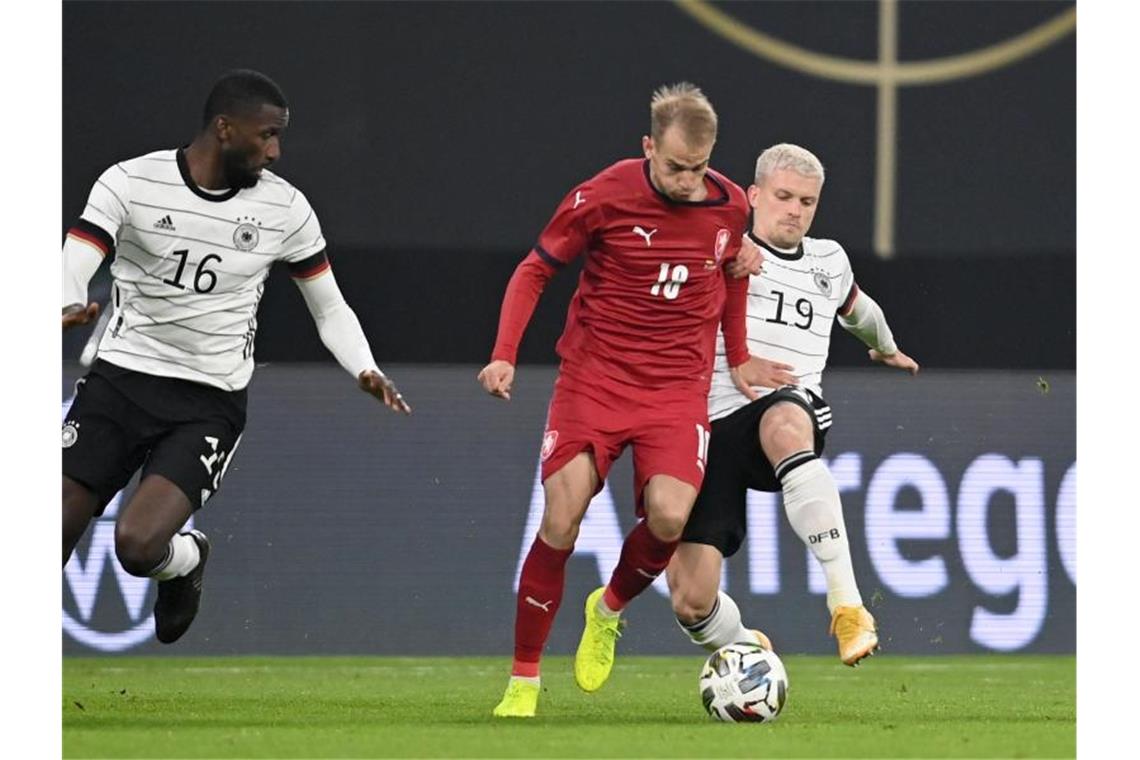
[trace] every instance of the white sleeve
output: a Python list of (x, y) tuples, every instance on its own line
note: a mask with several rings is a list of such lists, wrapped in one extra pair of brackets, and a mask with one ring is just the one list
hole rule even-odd
[(63, 262), (63, 293), (62, 308), (77, 304), (87, 307), (87, 290), (89, 282), (103, 261), (105, 256), (97, 247), (76, 236), (69, 234), (65, 241), (62, 252)]
[(848, 314), (839, 316), (840, 324), (848, 331), (860, 339), (864, 344), (886, 355), (895, 354), (898, 350), (881, 308), (871, 297), (861, 290), (858, 290)]
[(129, 220), (128, 179), (126, 170), (117, 164), (103, 172), (92, 188), (82, 215), (68, 232), (62, 251), (63, 293), (63, 307), (75, 304), (87, 305), (87, 286), (102, 261), (114, 251), (116, 238), (121, 227)]
[(325, 249), (326, 245), (317, 216), (315, 212), (302, 192), (294, 188), (294, 195), (290, 202), (287, 224), (282, 242), (281, 259), (287, 262), (297, 262)]
[(121, 226), (129, 221), (129, 185), (127, 172), (119, 163), (105, 170), (93, 186), (81, 218), (101, 228), (113, 239), (117, 238)]
[(342, 295), (331, 269), (327, 269), (322, 273), (310, 279), (294, 279), (315, 321), (321, 340), (341, 366), (355, 378), (365, 370), (380, 371), (373, 358), (370, 347), (357, 317)]

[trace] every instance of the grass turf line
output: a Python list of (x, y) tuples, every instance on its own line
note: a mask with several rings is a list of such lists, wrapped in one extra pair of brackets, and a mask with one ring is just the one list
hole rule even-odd
[(701, 657), (619, 657), (612, 678), (600, 692), (585, 695), (574, 685), (569, 657), (546, 657), (538, 717), (531, 720), (493, 720), (489, 714), (506, 684), (508, 658), (266, 657), (244, 658), (167, 658), (115, 657), (63, 659), (63, 757), (718, 757), (1075, 757), (1075, 657), (1000, 655), (918, 657), (878, 656), (854, 671), (832, 657), (786, 656), (791, 687), (784, 712), (775, 724), (719, 724), (704, 714), (696, 688)]

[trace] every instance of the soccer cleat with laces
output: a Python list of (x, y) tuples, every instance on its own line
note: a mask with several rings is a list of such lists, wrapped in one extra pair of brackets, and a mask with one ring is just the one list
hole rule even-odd
[(587, 692), (593, 692), (601, 688), (609, 677), (614, 661), (614, 653), (616, 641), (621, 635), (621, 619), (619, 615), (610, 616), (604, 615), (598, 610), (598, 605), (604, 593), (605, 587), (600, 587), (588, 596), (585, 605), (585, 625), (579, 645), (575, 655), (574, 666), (575, 679), (579, 687)]
[(186, 575), (159, 582), (157, 598), (154, 609), (154, 617), (156, 636), (160, 642), (169, 644), (175, 642), (188, 630), (198, 611), (201, 597), (203, 576), (210, 549), (210, 543), (204, 534), (196, 530), (191, 530), (183, 534), (190, 536), (197, 544), (199, 551), (199, 563)]
[(493, 717), (517, 717), (526, 718), (535, 716), (540, 684), (527, 680), (511, 677), (504, 695), (500, 702), (493, 710)]
[(866, 657), (874, 654), (878, 649), (878, 638), (874, 617), (862, 606), (840, 606), (835, 609), (832, 617), (829, 633), (837, 638), (839, 655), (845, 665), (854, 666)]

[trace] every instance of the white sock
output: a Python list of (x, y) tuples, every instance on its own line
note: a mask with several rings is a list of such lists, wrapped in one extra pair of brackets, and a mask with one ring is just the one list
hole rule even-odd
[(519, 681), (529, 683), (539, 687), (540, 684), (540, 677), (531, 677), (515, 675), (511, 675), (510, 678), (511, 681)]
[(166, 559), (149, 574), (152, 578), (161, 581), (168, 580), (186, 575), (198, 565), (199, 559), (199, 550), (197, 542), (188, 534), (176, 534), (170, 542)]
[(838, 489), (828, 468), (813, 452), (799, 452), (788, 457), (776, 467), (776, 471), (782, 482), (785, 510), (791, 526), (820, 562), (827, 581), (827, 607), (832, 614), (837, 606), (859, 606), (863, 604), (854, 575)]
[(743, 626), (739, 609), (733, 599), (722, 591), (718, 591), (718, 597), (710, 614), (703, 619), (692, 624), (686, 624), (678, 619), (678, 623), (693, 642), (709, 651), (714, 651), (728, 644), (742, 642), (755, 643), (757, 640), (754, 633)]

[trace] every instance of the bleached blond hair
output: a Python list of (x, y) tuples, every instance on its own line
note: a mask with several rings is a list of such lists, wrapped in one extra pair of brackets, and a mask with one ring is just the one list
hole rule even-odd
[(779, 170), (791, 170), (806, 177), (818, 178), (823, 182), (825, 178), (824, 167), (818, 158), (808, 150), (798, 145), (786, 143), (781, 143), (772, 146), (763, 151), (758, 158), (756, 164), (754, 181), (755, 185), (761, 185), (766, 177)]
[(690, 145), (702, 145), (714, 142), (717, 134), (717, 115), (711, 104), (700, 88), (688, 82), (680, 82), (674, 84), (661, 86), (654, 93), (651, 100), (651, 135), (654, 141), (660, 141), (668, 128), (675, 124), (680, 128), (684, 141)]

